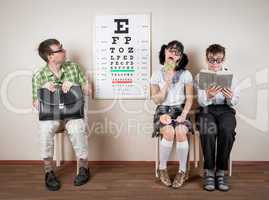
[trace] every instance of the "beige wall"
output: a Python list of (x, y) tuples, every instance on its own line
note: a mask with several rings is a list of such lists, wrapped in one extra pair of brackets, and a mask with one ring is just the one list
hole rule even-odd
[[(156, 70), (158, 65), (158, 52), (161, 45), (173, 39), (182, 41), (190, 58), (190, 68), (194, 74), (204, 66), (204, 50), (211, 43), (222, 43), (227, 49), (227, 63), (241, 81), (242, 88), (241, 101), (238, 107), (238, 118), (237, 139), (233, 154), (233, 160), (269, 160), (268, 145), (269, 141), (268, 124), (268, 86), (269, 66), (268, 62), (269, 42), (269, 0), (231, 0), (215, 1), (207, 0), (203, 1), (163, 0), (141, 0), (85, 1), (79, 0), (75, 1), (29, 0), (0, 0), (0, 54), (1, 66), (0, 81), (1, 85), (0, 118), (0, 160), (39, 160), (39, 153), (37, 115), (31, 109), (31, 73), (43, 64), (36, 51), (39, 42), (48, 38), (55, 37), (62, 41), (68, 52), (68, 57), (79, 63), (88, 71), (92, 70), (93, 63), (92, 50), (93, 21), (95, 14), (112, 13), (137, 13), (152, 12), (152, 71)], [(92, 132), (89, 139), (90, 160), (154, 160), (155, 153), (154, 141), (151, 137), (152, 127), (152, 113), (154, 109), (153, 103), (149, 101), (133, 100), (119, 102), (90, 100), (89, 126)], [(67, 143), (67, 148), (71, 151), (66, 152), (67, 159), (74, 159), (69, 143)]]

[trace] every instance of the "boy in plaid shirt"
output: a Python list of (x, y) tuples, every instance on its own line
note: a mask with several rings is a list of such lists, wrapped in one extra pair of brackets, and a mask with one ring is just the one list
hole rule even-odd
[[(39, 121), (39, 133), (41, 149), (41, 156), (44, 161), (45, 180), (45, 184), (48, 189), (53, 191), (59, 190), (61, 185), (54, 172), (53, 167), (54, 134), (58, 130), (64, 124), (73, 147), (79, 164), (79, 174), (75, 177), (74, 184), (77, 186), (82, 185), (88, 182), (90, 174), (88, 166), (88, 141), (84, 119), (72, 119), (63, 121), (59, 120)], [(67, 93), (73, 85), (79, 85), (82, 87), (84, 94), (88, 95), (91, 91), (87, 80), (79, 65), (75, 63), (66, 60), (66, 52), (58, 40), (54, 39), (49, 39), (40, 43), (38, 50), (40, 56), (46, 63), (46, 65), (32, 77), (32, 91), (33, 105), (37, 110), (38, 106), (37, 91), (41, 88), (46, 88), (52, 92), (56, 90), (56, 85), (61, 85), (63, 92)]]

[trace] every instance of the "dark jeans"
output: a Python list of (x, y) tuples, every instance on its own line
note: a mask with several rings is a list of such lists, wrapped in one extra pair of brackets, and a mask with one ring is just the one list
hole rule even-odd
[(204, 157), (204, 169), (211, 169), (228, 170), (228, 163), (230, 155), (231, 150), (235, 139), (236, 118), (235, 117), (236, 111), (232, 108), (226, 104), (221, 105), (210, 105), (206, 107), (200, 107), (198, 112), (196, 118), (197, 127), (200, 133), (201, 143), (203, 151)]

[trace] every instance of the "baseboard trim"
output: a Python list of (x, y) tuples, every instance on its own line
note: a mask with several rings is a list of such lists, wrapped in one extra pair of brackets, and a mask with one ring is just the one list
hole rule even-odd
[[(89, 165), (139, 165), (143, 166), (148, 165), (154, 165), (155, 163), (155, 161), (89, 161)], [(0, 160), (0, 165), (42, 165), (44, 161), (40, 160)], [(233, 165), (259, 165), (268, 164), (269, 166), (269, 161), (233, 161)], [(73, 160), (71, 161), (63, 161), (63, 164), (70, 165), (75, 165), (76, 163), (77, 162)], [(178, 163), (177, 161), (169, 161), (168, 164), (175, 165), (179, 164)], [(191, 161), (192, 164), (195, 161)]]

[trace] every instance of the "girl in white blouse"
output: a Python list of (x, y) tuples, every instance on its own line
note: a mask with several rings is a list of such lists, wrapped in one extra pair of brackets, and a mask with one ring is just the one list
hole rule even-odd
[[(154, 73), (151, 79), (151, 97), (157, 106), (154, 118), (154, 131), (153, 136), (161, 136), (160, 149), (160, 161), (158, 170), (160, 179), (163, 184), (169, 187), (178, 188), (182, 186), (186, 178), (186, 169), (189, 147), (186, 134), (191, 130), (191, 124), (187, 117), (192, 105), (193, 91), (193, 79), (191, 73), (185, 69), (188, 62), (187, 54), (184, 54), (184, 46), (178, 41), (172, 41), (165, 45), (162, 46), (159, 55), (159, 60), (161, 65), (157, 72)], [(174, 138), (176, 138), (177, 157), (180, 163), (179, 170), (172, 183), (167, 172), (167, 164), (172, 148)]]

